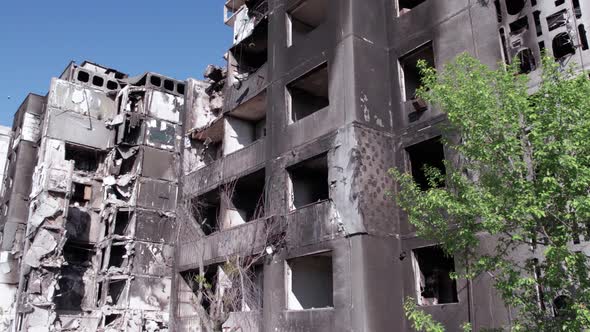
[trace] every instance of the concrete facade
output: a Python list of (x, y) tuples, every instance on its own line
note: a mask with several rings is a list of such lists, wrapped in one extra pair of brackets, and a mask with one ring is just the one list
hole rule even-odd
[[(454, 282), (438, 272), (459, 269), (460, 261), (443, 257), (438, 246), (417, 237), (413, 228), (385, 194), (394, 186), (386, 172), (391, 167), (410, 171), (427, 162), (435, 162), (451, 157), (436, 140), (445, 120), (441, 112), (413, 96), (419, 82), (415, 64), (421, 58), (439, 69), (461, 52), (468, 52), (491, 66), (521, 58), (521, 71), (530, 74), (532, 86), (539, 80), (540, 46), (564, 65), (587, 69), (590, 59), (585, 32), (590, 23), (590, 8), (585, 1), (497, 1), (309, 0), (229, 1), (225, 5), (226, 23), (234, 29), (234, 41), (229, 51), (223, 108), (217, 112), (199, 109), (187, 94), (187, 115), (207, 121), (186, 123), (187, 137), (194, 148), (185, 150), (185, 159), (209, 156), (185, 171), (183, 201), (194, 199), (216, 209), (215, 225), (210, 225), (212, 214), (193, 214), (180, 224), (188, 230), (180, 233), (176, 271), (178, 303), (174, 304), (175, 331), (198, 331), (199, 319), (191, 286), (183, 274), (216, 265), (235, 255), (256, 255), (269, 244), (259, 232), (270, 224), (278, 225), (285, 242), (263, 263), (263, 306), (238, 312), (223, 326), (244, 331), (411, 331), (402, 309), (403, 298), (411, 296), (450, 331), (458, 331), (462, 323), (471, 322), (475, 331), (505, 327), (513, 313), (503, 304), (486, 276)], [(227, 186), (263, 172), (265, 177), (256, 176), (264, 190), (261, 199), (265, 212), (253, 219), (227, 220), (228, 210), (244, 215), (239, 207), (216, 202), (211, 195), (226, 196)], [(265, 135), (251, 135), (262, 122)], [(199, 90), (189, 83), (188, 93)], [(483, 247), (494, 242), (483, 238)]]
[[(419, 83), (415, 64), (421, 58), (439, 69), (461, 52), (469, 52), (490, 66), (521, 59), (521, 71), (530, 75), (532, 86), (538, 82), (541, 48), (563, 64), (586, 70), (590, 61), (586, 31), (590, 24), (590, 6), (584, 1), (377, 0), (228, 0), (225, 4), (225, 22), (234, 32), (226, 68), (207, 67), (204, 80), (180, 81), (150, 72), (136, 77), (92, 63), (71, 64), (51, 84), (47, 96), (29, 95), (15, 114), (3, 181), (0, 260), (0, 290), (6, 331), (203, 331), (202, 309), (212, 305), (199, 300), (193, 277), (201, 268), (213, 287), (228, 291), (228, 261), (237, 257), (251, 260), (249, 275), (255, 296), (229, 308), (224, 331), (412, 331), (401, 306), (408, 295), (450, 331), (459, 331), (461, 323), (471, 322), (475, 331), (505, 327), (514, 313), (503, 304), (487, 276), (453, 282), (447, 274), (461, 267), (459, 260), (443, 256), (436, 244), (421, 239), (387, 194), (396, 187), (386, 172), (392, 167), (411, 172), (420, 184), (423, 163), (441, 166), (443, 159), (453, 158), (438, 141), (444, 114), (413, 95)], [(482, 250), (494, 240), (483, 239)]]

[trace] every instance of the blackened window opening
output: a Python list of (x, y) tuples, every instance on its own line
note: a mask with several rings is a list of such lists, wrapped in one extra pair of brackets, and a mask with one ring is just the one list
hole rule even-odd
[(435, 67), (433, 44), (429, 42), (404, 56), (399, 60), (403, 74), (405, 100), (414, 102), (416, 111), (423, 110), (421, 103), (416, 103), (418, 100), (416, 93), (421, 84), (421, 76), (420, 70), (417, 63), (421, 60), (425, 61), (428, 67)]
[(205, 235), (209, 235), (219, 230), (219, 216), (221, 208), (220, 195), (219, 190), (214, 190), (191, 200), (191, 211), (194, 219), (199, 225), (204, 234)]
[(289, 98), (289, 106), (291, 121), (296, 122), (321, 110), (329, 106), (329, 79), (328, 64), (325, 63), (287, 85), (287, 89)]
[[(416, 184), (423, 190), (427, 190), (433, 187), (433, 185), (427, 175), (427, 168), (433, 168), (439, 171), (442, 176), (445, 176), (444, 153), (444, 147), (439, 138), (434, 138), (409, 147), (406, 150), (409, 156), (411, 167), (412, 176)], [(444, 187), (444, 181), (442, 180), (434, 183), (434, 187)]]
[(323, 201), (329, 199), (328, 161), (326, 153), (321, 155), (301, 162), (288, 168), (291, 181), (292, 195), (292, 206), (297, 209), (307, 205)]
[(250, 221), (264, 217), (264, 200), (265, 178), (265, 174), (264, 169), (239, 179), (236, 184), (234, 192), (232, 196), (232, 203), (235, 208), (243, 214), (246, 221)]
[(417, 284), (419, 288), (420, 302), (421, 305), (432, 305), (458, 302), (457, 289), (455, 280), (451, 278), (450, 274), (456, 271), (453, 257), (446, 255), (440, 246), (436, 246), (421, 248), (412, 250), (419, 270), (415, 271), (418, 279)]
[(70, 161), (74, 161), (74, 169), (82, 171), (93, 172), (97, 171), (100, 163), (101, 163), (104, 156), (104, 152), (97, 150), (80, 147), (67, 144), (65, 150), (65, 159)]

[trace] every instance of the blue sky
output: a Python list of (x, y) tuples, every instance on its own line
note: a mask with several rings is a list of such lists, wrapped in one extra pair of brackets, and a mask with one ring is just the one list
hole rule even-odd
[(171, 0), (167, 1), (149, 0), (104, 0), (100, 1), (48, 0), (8, 1), (0, 3), (0, 125), (11, 126), (13, 114), (29, 92), (46, 95), (51, 77), (59, 76), (71, 59), (78, 63), (87, 60), (117, 69), (133, 76), (148, 71), (156, 72), (182, 80), (190, 77), (201, 78), (207, 63), (223, 64), (223, 55), (231, 43), (231, 29), (223, 24), (223, 0)]

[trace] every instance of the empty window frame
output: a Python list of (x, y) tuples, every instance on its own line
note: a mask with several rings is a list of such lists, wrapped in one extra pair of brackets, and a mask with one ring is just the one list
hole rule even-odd
[(546, 18), (549, 32), (550, 31), (552, 31), (558, 28), (566, 25), (567, 21), (567, 16), (568, 14), (566, 9), (557, 12), (551, 15)]
[(107, 86), (106, 84), (107, 89), (111, 90), (115, 90), (118, 89), (119, 86), (117, 82), (110, 80), (108, 81), (107, 82)]
[(400, 16), (411, 11), (413, 9), (419, 5), (427, 1), (425, 0), (397, 0), (398, 17), (399, 16)]
[(329, 106), (329, 77), (328, 64), (325, 63), (316, 68), (290, 83), (286, 86), (288, 112), (290, 116), (290, 122), (293, 123), (313, 114)]
[(574, 13), (577, 19), (581, 18), (582, 16), (582, 11), (580, 5), (580, 0), (572, 0)]
[(290, 259), (286, 261), (285, 270), (287, 301), (287, 309), (292, 310), (304, 310), (318, 308), (328, 308), (333, 307), (333, 279), (332, 252), (326, 252), (317, 254)]
[[(438, 170), (443, 176), (445, 175), (444, 154), (444, 148), (439, 138), (434, 138), (411, 146), (406, 149), (410, 162), (412, 176), (416, 184), (423, 190), (427, 190), (433, 187), (428, 178), (427, 173), (428, 168), (431, 167)], [(444, 187), (444, 181), (434, 184), (434, 187)]]
[(105, 153), (99, 150), (86, 148), (70, 144), (66, 144), (65, 151), (65, 159), (70, 161), (74, 161), (74, 169), (76, 170), (90, 172), (96, 172), (100, 164), (103, 160)]
[(259, 70), (263, 65), (267, 63), (268, 57), (268, 19), (264, 17), (255, 27), (251, 34), (239, 43), (234, 46), (230, 51), (230, 59), (229, 63), (232, 69), (234, 78), (239, 81), (245, 79), (251, 74)]
[(583, 24), (580, 24), (578, 27), (578, 31), (582, 50), (588, 50), (589, 48), (588, 40), (587, 37), (586, 30)]
[(576, 47), (573, 42), (571, 37), (568, 33), (564, 32), (556, 35), (552, 41), (552, 48), (554, 57), (556, 60), (560, 60), (566, 57), (566, 56), (575, 54), (576, 50), (575, 49)]
[(191, 212), (194, 219), (199, 225), (204, 234), (205, 235), (209, 235), (219, 230), (219, 217), (221, 210), (220, 190), (214, 190), (197, 197), (191, 200)]
[(531, 49), (526, 48), (518, 52), (516, 56), (519, 62), (519, 72), (522, 74), (527, 74), (535, 70), (537, 65), (536, 64), (536, 60)]
[(535, 25), (536, 30), (536, 34), (537, 36), (541, 36), (543, 32), (542, 29), (541, 20), (540, 16), (541, 12), (537, 10), (533, 12), (533, 17)]
[(162, 83), (162, 79), (158, 76), (152, 75), (150, 75), (150, 84), (151, 84), (157, 87), (160, 87)]
[(510, 32), (513, 35), (517, 35), (522, 33), (528, 30), (529, 26), (528, 21), (528, 17), (526, 16), (522, 16), (524, 17), (520, 18), (513, 22), (509, 24)]
[(84, 275), (86, 268), (75, 267), (71, 266), (65, 266), (61, 268), (61, 276), (57, 281), (58, 287), (56, 287), (55, 295), (54, 295), (53, 300), (55, 304), (55, 309), (59, 311), (71, 311), (80, 312), (82, 311), (85, 298), (85, 288)]
[(226, 118), (225, 127), (225, 132), (223, 142), (224, 147), (223, 152), (225, 156), (243, 148), (266, 136), (266, 116), (267, 102), (266, 91), (249, 100), (236, 108)]
[(82, 71), (78, 71), (77, 78), (77, 80), (81, 82), (88, 83), (90, 79), (90, 75), (88, 72)]
[(90, 185), (73, 182), (72, 185), (72, 190), (70, 198), (70, 203), (77, 203), (81, 205), (84, 205), (91, 200), (92, 196), (92, 186)]
[(174, 81), (167, 79), (165, 79), (164, 82), (164, 89), (165, 89), (171, 92), (174, 92), (175, 85)]
[[(212, 294), (217, 294), (218, 280), (218, 271), (221, 265), (217, 264), (211, 264), (203, 268), (204, 272), (202, 277), (198, 269), (185, 271), (180, 273), (186, 284), (196, 296), (201, 292), (204, 295), (208, 292)], [(210, 297), (206, 296), (202, 296), (201, 305), (206, 312), (210, 312), (211, 307)]]
[(107, 304), (115, 306), (121, 306), (125, 297), (125, 291), (127, 284), (127, 279), (120, 279), (118, 280), (111, 280), (108, 282), (107, 295)]
[(96, 252), (93, 244), (77, 242), (71, 240), (67, 240), (63, 248), (63, 252), (64, 260), (70, 265), (82, 265), (86, 263), (91, 263)]
[(416, 278), (416, 287), (418, 300), (418, 304), (423, 306), (441, 304), (454, 303), (458, 302), (456, 282), (450, 276), (455, 270), (454, 258), (446, 255), (440, 246), (431, 246), (413, 250), (413, 257), (414, 271)]
[(224, 227), (231, 227), (264, 217), (264, 211), (265, 171), (263, 169), (241, 178), (234, 182), (222, 186), (224, 202)]
[(319, 202), (329, 199), (329, 178), (327, 153), (306, 160), (287, 168), (290, 180), (289, 186), (290, 188), (290, 203), (291, 209), (297, 209)]
[(128, 236), (131, 230), (130, 227), (134, 214), (133, 211), (127, 210), (118, 210), (114, 222), (115, 223), (113, 231), (113, 235), (124, 236)]
[(507, 11), (509, 15), (516, 15), (520, 13), (524, 7), (526, 3), (526, 0), (506, 0), (505, 2)]
[(124, 268), (127, 264), (128, 260), (127, 249), (125, 243), (119, 243), (111, 245), (110, 250), (108, 264), (107, 269), (112, 269), (110, 268), (119, 269)]
[(310, 33), (316, 29), (326, 21), (328, 10), (329, 0), (307, 0), (299, 3), (291, 9), (287, 11), (287, 46), (289, 47), (300, 42), (302, 40)]
[(400, 82), (402, 82), (402, 94), (406, 101), (412, 101), (415, 111), (424, 111), (427, 106), (424, 101), (416, 97), (416, 92), (421, 83), (421, 75), (418, 66), (418, 62), (423, 59), (429, 67), (434, 67), (434, 53), (431, 41), (430, 42), (422, 46), (421, 46), (399, 59), (400, 69)]
[(104, 78), (103, 78), (99, 76), (93, 76), (92, 83), (94, 86), (101, 87), (104, 85)]

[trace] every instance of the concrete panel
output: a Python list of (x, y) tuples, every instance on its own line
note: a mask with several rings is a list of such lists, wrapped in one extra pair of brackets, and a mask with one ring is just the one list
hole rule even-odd
[(148, 114), (154, 117), (168, 121), (178, 123), (180, 120), (181, 113), (184, 111), (184, 97), (177, 96), (159, 91), (155, 90), (151, 90), (150, 103), (148, 110)]
[(142, 175), (151, 178), (170, 181), (177, 181), (177, 171), (178, 159), (176, 154), (172, 152), (168, 152), (148, 147), (144, 147), (143, 152)]
[(168, 211), (172, 211), (176, 208), (177, 190), (177, 185), (169, 182), (163, 182), (145, 178), (140, 178), (137, 197), (137, 205), (144, 208)]
[(114, 132), (105, 126), (104, 122), (84, 115), (72, 112), (66, 112), (52, 108), (48, 110), (47, 136), (65, 141), (99, 149), (105, 149), (112, 147), (114, 139)]
[(103, 121), (113, 117), (116, 113), (116, 109), (114, 100), (106, 95), (104, 91), (92, 89), (75, 83), (53, 78), (48, 97), (48, 107), (55, 108), (65, 111), (71, 111)]

